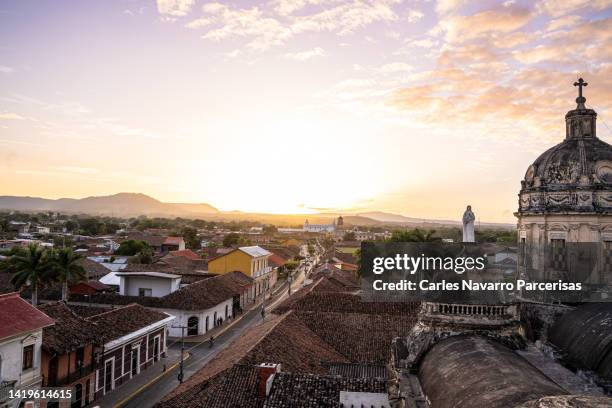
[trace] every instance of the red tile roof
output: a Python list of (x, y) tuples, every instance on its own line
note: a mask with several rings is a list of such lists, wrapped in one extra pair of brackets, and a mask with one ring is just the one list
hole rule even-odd
[(54, 320), (43, 313), (21, 298), (17, 292), (0, 295), (0, 339), (8, 338), (17, 334), (35, 330), (50, 326), (54, 324)]
[(180, 250), (170, 251), (169, 254), (176, 257), (183, 257), (194, 260), (201, 260), (202, 258), (197, 254), (191, 250), (189, 249), (185, 249), (187, 250)]
[(163, 243), (165, 245), (180, 245), (180, 243), (184, 242), (184, 241), (183, 237), (176, 237), (168, 236), (170, 237), (166, 237)]
[(42, 344), (43, 349), (51, 353), (64, 354), (89, 344), (96, 344), (99, 339), (99, 330), (97, 326), (91, 322), (77, 315), (63, 302), (52, 302), (39, 306), (39, 310), (56, 320), (53, 326), (44, 328)]
[[(80, 282), (79, 284), (74, 286), (82, 285), (87, 286), (95, 290), (100, 291), (109, 290), (110, 288), (109, 286), (99, 281), (94, 280), (90, 280), (88, 281)], [(71, 289), (73, 288), (72, 286)]]
[(268, 264), (271, 266), (275, 267), (279, 267), (285, 264), (287, 262), (283, 258), (274, 253), (272, 253), (272, 254), (268, 259)]
[(166, 313), (146, 308), (137, 304), (131, 304), (124, 307), (116, 309), (89, 317), (87, 320), (95, 323), (100, 329), (101, 338), (106, 342), (120, 338), (128, 334), (146, 327), (169, 317)]

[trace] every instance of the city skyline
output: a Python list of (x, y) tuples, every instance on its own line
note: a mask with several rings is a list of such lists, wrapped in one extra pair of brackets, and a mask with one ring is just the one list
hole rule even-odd
[(580, 76), (585, 78), (587, 105), (599, 112), (598, 136), (608, 143), (612, 138), (609, 116), (612, 108), (612, 8), (608, 1), (470, 2), (459, 0), (402, 2), (398, 0), (370, 1), (318, 0), (217, 3), (191, 0), (61, 2), (62, 6), (26, 1), (4, 2), (0, 7), (0, 167), (2, 171), (0, 195), (26, 195), (53, 198), (116, 194), (123, 191), (144, 193), (165, 202), (206, 202), (222, 210), (269, 213), (300, 213), (380, 210), (418, 218), (458, 219), (468, 203), (483, 222), (513, 222), (521, 178), (540, 152), (564, 140), (564, 114), (575, 107), (576, 89), (571, 84)]

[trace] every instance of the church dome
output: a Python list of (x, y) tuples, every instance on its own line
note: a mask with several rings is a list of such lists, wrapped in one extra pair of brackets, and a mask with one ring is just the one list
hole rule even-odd
[(540, 155), (526, 171), (519, 197), (519, 213), (580, 212), (595, 212), (612, 211), (612, 146), (596, 137), (596, 122), (597, 114), (594, 110), (586, 108), (584, 104), (586, 100), (582, 95), (582, 87), (587, 84), (581, 79), (574, 85), (579, 86), (579, 96), (576, 100), (577, 108), (566, 113), (566, 135), (565, 140)]

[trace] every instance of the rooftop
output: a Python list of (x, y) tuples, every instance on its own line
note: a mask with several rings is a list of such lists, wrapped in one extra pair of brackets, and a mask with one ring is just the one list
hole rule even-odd
[(64, 302), (51, 302), (39, 306), (38, 309), (55, 320), (55, 325), (43, 328), (43, 338), (42, 345), (43, 349), (53, 354), (64, 354), (75, 350), (88, 344), (94, 344), (99, 338), (99, 330), (98, 326), (73, 312)]
[(163, 272), (145, 271), (141, 272), (133, 271), (123, 271), (121, 272), (116, 272), (115, 275), (118, 276), (137, 276), (144, 277), (142, 276), (164, 279), (177, 279), (182, 276)]
[(190, 310), (205, 310), (215, 306), (222, 302), (242, 294), (252, 283), (252, 279), (237, 271), (221, 274), (202, 279), (181, 288), (163, 297), (151, 297), (125, 296), (114, 293), (103, 293), (91, 295), (87, 298), (81, 295), (71, 295), (71, 301), (89, 301), (100, 304), (117, 305), (124, 305), (135, 303), (148, 307), (169, 309)]
[[(376, 378), (350, 378), (335, 376), (321, 376), (309, 374), (301, 374), (281, 372), (275, 375), (270, 394), (265, 403), (264, 408), (306, 407), (335, 408), (340, 406), (340, 393), (344, 391), (382, 394), (387, 395), (387, 380)], [(375, 404), (376, 408), (382, 407)]]
[(180, 250), (170, 251), (169, 254), (170, 256), (179, 257), (184, 257), (193, 260), (201, 260), (202, 258), (197, 254), (191, 250), (190, 249), (186, 249), (184, 250)]
[(9, 338), (16, 335), (44, 328), (54, 324), (54, 320), (21, 298), (18, 292), (11, 293), (0, 295), (0, 339)]
[(118, 339), (124, 336), (163, 320), (169, 317), (168, 314), (147, 308), (137, 304), (131, 304), (124, 307), (113, 310), (87, 318), (90, 322), (94, 322), (100, 328), (100, 332), (105, 342)]
[(271, 253), (265, 249), (259, 246), (248, 246), (244, 247), (239, 247), (238, 249), (243, 252), (252, 257), (255, 258), (271, 255)]
[(184, 241), (183, 237), (167, 236), (169, 237), (166, 237), (163, 243), (165, 245), (179, 245), (184, 242)]

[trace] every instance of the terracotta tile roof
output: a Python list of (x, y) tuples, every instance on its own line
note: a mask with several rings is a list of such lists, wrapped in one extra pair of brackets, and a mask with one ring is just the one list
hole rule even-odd
[(391, 315), (382, 313), (378, 314), (323, 312), (294, 312), (296, 317), (309, 329), (332, 349), (344, 357), (345, 361), (355, 363), (383, 365), (387, 363), (389, 359), (392, 340), (397, 337), (406, 337), (416, 322), (416, 313), (409, 315)]
[(204, 272), (208, 270), (208, 262), (202, 258), (194, 259), (189, 258), (180, 256), (165, 256), (156, 264), (161, 264), (165, 265), (169, 268), (174, 268), (175, 271), (179, 272), (198, 271), (202, 271)]
[(177, 245), (177, 246), (184, 242), (184, 241), (183, 237), (167, 236), (169, 237), (166, 237), (163, 243), (165, 245)]
[(292, 260), (295, 256), (299, 255), (299, 250), (295, 251), (295, 250), (287, 247), (275, 245), (262, 245), (262, 247), (271, 252), (282, 258), (286, 261)]
[(238, 364), (226, 369), (210, 379), (201, 382), (189, 389), (189, 392), (181, 393), (170, 399), (164, 401), (156, 406), (158, 408), (225, 408), (229, 407), (252, 408), (261, 408), (264, 402), (258, 398), (258, 373), (256, 367), (248, 365), (242, 365)]
[(168, 314), (147, 308), (137, 304), (132, 304), (121, 308), (116, 309), (87, 318), (88, 320), (97, 324), (101, 331), (101, 335), (105, 342), (117, 339), (128, 334), (153, 324), (168, 317)]
[(291, 373), (283, 371), (275, 375), (270, 394), (265, 403), (264, 408), (308, 407), (327, 408), (339, 408), (340, 391), (380, 393), (387, 394), (387, 383), (384, 379), (376, 378), (350, 378), (335, 376), (320, 376), (316, 375)]
[(279, 267), (285, 264), (286, 260), (283, 258), (279, 256), (274, 253), (272, 253), (272, 254), (268, 259), (268, 265), (274, 267)]
[(300, 290), (278, 306), (275, 310), (282, 314), (289, 310), (354, 313), (373, 314), (385, 314), (411, 316), (417, 314), (419, 303), (395, 302), (368, 302), (362, 301), (361, 296), (356, 294), (343, 292), (325, 292), (316, 290), (316, 283)]
[(0, 295), (0, 339), (4, 339), (22, 333), (32, 331), (53, 325), (54, 320), (21, 298), (18, 292), (11, 293)]
[[(164, 407), (203, 406), (197, 404), (202, 395), (198, 395), (198, 390), (208, 381), (236, 364), (272, 330), (283, 320), (283, 317), (276, 316), (272, 316), (264, 322), (256, 326), (250, 328), (227, 347), (221, 351), (208, 363), (170, 393), (166, 395), (159, 406)], [(189, 405), (194, 403), (197, 405)]]
[[(232, 297), (241, 295), (253, 280), (240, 272), (230, 272), (193, 283), (178, 290), (160, 299), (162, 307), (185, 310), (205, 310), (217, 305), (224, 301), (232, 298)], [(249, 284), (246, 283), (246, 279), (249, 279)]]
[(120, 240), (119, 242), (122, 242), (126, 240), (139, 240), (147, 242), (151, 247), (156, 248), (161, 247), (167, 237), (164, 236), (148, 234), (140, 232), (133, 232), (128, 234), (126, 238)]
[(252, 279), (237, 271), (219, 275), (211, 276), (185, 286), (170, 294), (160, 298), (154, 297), (124, 296), (114, 293), (102, 293), (86, 296), (75, 294), (71, 295), (71, 301), (91, 301), (92, 303), (116, 305), (124, 305), (135, 303), (148, 307), (187, 310), (206, 310), (236, 296), (242, 295), (252, 283)]
[(110, 287), (99, 281), (95, 280), (90, 280), (88, 281), (81, 282), (78, 284), (72, 286), (83, 285), (87, 286), (95, 290), (100, 291), (110, 290)]
[(166, 256), (161, 259), (151, 264), (129, 264), (122, 272), (162, 272), (181, 276), (181, 283), (188, 284), (196, 282), (200, 280), (208, 278), (215, 275), (207, 273), (208, 266), (206, 261), (202, 259), (194, 260), (183, 257)]
[[(270, 396), (264, 403), (264, 407), (288, 407), (293, 406), (338, 407), (339, 391), (357, 391), (386, 393), (385, 366), (389, 359), (392, 339), (398, 336), (406, 336), (416, 320), (416, 315), (386, 315), (355, 313), (313, 312), (289, 312), (279, 316), (272, 315), (268, 321), (250, 329), (220, 353), (209, 363), (166, 397), (159, 407), (167, 408), (211, 406), (216, 407), (224, 401), (240, 401), (235, 406), (258, 407), (261, 401), (256, 398), (256, 385), (251, 368), (263, 362), (281, 363), (282, 371), (275, 379)], [(328, 375), (331, 370), (347, 375), (343, 377)], [(378, 378), (362, 378), (367, 375), (373, 375)]]
[(79, 316), (84, 318), (93, 316), (107, 312), (114, 309), (109, 307), (91, 306), (78, 305), (72, 304), (67, 305), (73, 312)]
[(111, 272), (111, 271), (99, 263), (96, 262), (87, 258), (82, 258), (77, 261), (86, 271), (89, 279), (98, 279), (106, 275)]
[(341, 292), (346, 291), (346, 287), (338, 282), (334, 280), (325, 277), (320, 280), (320, 282), (314, 287), (313, 291), (322, 292)]
[(174, 257), (184, 257), (193, 260), (201, 260), (202, 258), (197, 254), (191, 250), (190, 249), (186, 249), (184, 250), (180, 250), (170, 251), (169, 254), (170, 255)]
[(50, 353), (60, 354), (64, 354), (77, 349), (88, 344), (94, 344), (99, 338), (99, 329), (95, 324), (79, 316), (75, 313), (63, 302), (52, 302), (40, 306), (37, 308), (55, 320), (55, 325), (43, 329), (42, 348)]
[(357, 260), (355, 256), (351, 253), (342, 252), (340, 251), (336, 251), (334, 255), (334, 258), (338, 258), (341, 262), (350, 264), (355, 265), (357, 264)]
[(281, 363), (283, 370), (294, 372), (328, 374), (328, 363), (341, 363), (349, 361), (304, 324), (299, 317), (290, 312), (282, 317), (282, 321), (260, 341), (240, 360), (240, 364), (248, 364), (255, 365), (265, 362)]
[(329, 375), (338, 375), (342, 377), (355, 378), (377, 378), (388, 379), (389, 374), (388, 369), (385, 365), (379, 365), (356, 363), (336, 363), (329, 366)]

